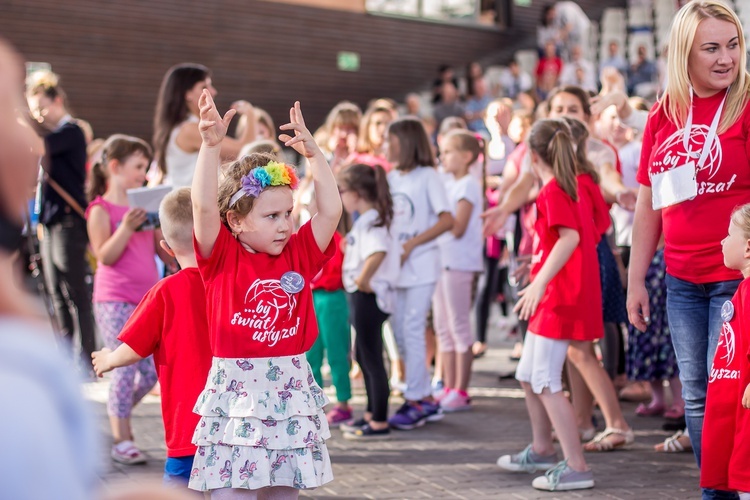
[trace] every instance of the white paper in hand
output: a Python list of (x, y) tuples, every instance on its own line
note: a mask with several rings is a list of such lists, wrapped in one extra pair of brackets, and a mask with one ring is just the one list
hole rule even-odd
[(167, 194), (171, 192), (173, 188), (171, 186), (163, 185), (150, 188), (148, 187), (136, 188), (127, 190), (128, 203), (131, 208), (140, 208), (145, 210), (148, 215), (147, 221), (138, 230), (147, 230), (159, 227), (158, 212), (161, 201)]

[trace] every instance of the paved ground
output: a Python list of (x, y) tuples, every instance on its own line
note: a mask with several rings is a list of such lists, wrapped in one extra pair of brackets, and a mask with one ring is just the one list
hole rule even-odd
[[(530, 431), (521, 390), (513, 379), (499, 380), (498, 373), (510, 373), (515, 365), (508, 358), (510, 343), (498, 339), (486, 356), (476, 363), (471, 393), (476, 407), (470, 412), (449, 415), (441, 422), (433, 423), (415, 431), (395, 433), (390, 441), (363, 443), (344, 440), (338, 430), (334, 430), (332, 438), (328, 443), (336, 479), (324, 487), (304, 493), (303, 497), (318, 498), (395, 498), (401, 499), (438, 498), (554, 499), (559, 498), (635, 499), (696, 499), (701, 497), (697, 488), (698, 476), (691, 454), (660, 454), (653, 451), (652, 446), (671, 434), (661, 430), (661, 420), (634, 417), (634, 403), (623, 403), (625, 412), (636, 431), (636, 443), (630, 450), (601, 454), (586, 454), (595, 475), (596, 489), (570, 493), (543, 493), (530, 487), (532, 475), (503, 473), (494, 464), (499, 455), (520, 450), (530, 441)], [(102, 451), (104, 489), (113, 493), (125, 485), (160, 479), (165, 455), (159, 400), (156, 396), (149, 396), (134, 412), (133, 423), (138, 443), (150, 458), (148, 465), (128, 467), (112, 464), (106, 450)], [(95, 406), (105, 443), (109, 440), (105, 406), (107, 382), (103, 381), (86, 387), (87, 394)], [(361, 388), (353, 400), (356, 410), (364, 406)], [(395, 398), (392, 402), (394, 407), (401, 402)]]

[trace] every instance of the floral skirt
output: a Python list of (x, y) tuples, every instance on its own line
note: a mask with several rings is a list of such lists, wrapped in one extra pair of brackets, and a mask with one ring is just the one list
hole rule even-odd
[(658, 250), (655, 255), (646, 274), (646, 286), (649, 296), (650, 322), (645, 333), (628, 324), (628, 349), (626, 355), (626, 372), (629, 380), (648, 381), (665, 380), (670, 379), (678, 375), (678, 367), (669, 329), (666, 305), (667, 296), (666, 277), (666, 267), (663, 250)]
[(293, 356), (262, 358), (214, 358), (205, 388), (199, 397), (194, 410), (201, 418), (193, 437), (193, 443), (198, 446), (189, 483), (191, 489), (202, 491), (224, 488), (258, 489), (269, 486), (286, 486), (302, 489), (320, 486), (332, 480), (333, 475), (325, 440), (331, 436), (323, 408), (329, 401), (316, 383), (304, 354)]

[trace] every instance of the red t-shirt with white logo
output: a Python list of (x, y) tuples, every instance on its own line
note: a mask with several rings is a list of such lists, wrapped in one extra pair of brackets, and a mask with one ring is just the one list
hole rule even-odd
[[(665, 239), (665, 259), (668, 273), (682, 280), (698, 284), (740, 279), (739, 273), (724, 266), (720, 243), (726, 235), (731, 213), (734, 208), (750, 201), (750, 146), (749, 142), (750, 107), (746, 107), (738, 121), (714, 140), (704, 165), (697, 173), (697, 197), (662, 209), (663, 230)], [(663, 106), (654, 105), (644, 131), (642, 151), (637, 177), (638, 183), (650, 187), (653, 175), (684, 165), (687, 161), (683, 140), (684, 127), (678, 127), (667, 118)], [(689, 143), (690, 153), (701, 154), (712, 120), (726, 92), (722, 91), (710, 97), (702, 98), (695, 96), (693, 102), (693, 122)]]
[(206, 304), (203, 281), (197, 268), (187, 268), (158, 282), (143, 298), (117, 338), (132, 348), (139, 356), (146, 357), (153, 354), (161, 389), (161, 400), (168, 457), (181, 457), (195, 455), (196, 447), (190, 442), (200, 417), (192, 412), (193, 407), (205, 385), (212, 361), (205, 308)]
[[(708, 380), (708, 386), (702, 438), (701, 479), (701, 487), (725, 490), (750, 491), (750, 473), (747, 469), (750, 458), (747, 444), (750, 437), (750, 428), (747, 415), (750, 411), (742, 407), (741, 402), (743, 393), (747, 384), (748, 352), (750, 328), (750, 279), (745, 279), (740, 284), (731, 301), (733, 309), (730, 321), (724, 321)], [(726, 304), (721, 311), (728, 309)]]
[(264, 253), (252, 253), (244, 249), (226, 227), (222, 225), (210, 256), (205, 259), (201, 257), (194, 239), (194, 244), (199, 268), (205, 284), (211, 346), (214, 356), (227, 358), (287, 356), (305, 353), (313, 344), (319, 333), (313, 307), (310, 283), (334, 252), (333, 239), (324, 253), (319, 250), (309, 221), (295, 233), (279, 255), (274, 256)]
[(595, 230), (590, 204), (576, 203), (553, 179), (542, 187), (536, 201), (537, 213), (536, 231), (531, 273), (532, 279), (538, 274), (559, 238), (560, 227), (575, 229), (579, 233), (580, 242), (568, 260), (548, 284), (536, 312), (529, 320), (529, 331), (541, 336), (556, 339), (586, 341), (603, 337), (603, 320), (600, 307), (592, 307), (592, 303), (601, 305), (602, 301), (598, 259), (596, 251)]

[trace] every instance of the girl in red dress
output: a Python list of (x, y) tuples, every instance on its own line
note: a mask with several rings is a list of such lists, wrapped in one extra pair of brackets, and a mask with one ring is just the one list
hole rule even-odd
[(721, 308), (722, 328), (708, 379), (708, 388), (702, 438), (701, 487), (727, 491), (750, 492), (750, 450), (747, 445), (750, 434), (750, 366), (748, 359), (750, 344), (750, 325), (748, 317), (750, 310), (750, 229), (750, 203), (737, 208), (732, 214), (727, 235), (722, 242), (723, 263), (727, 268), (741, 271), (743, 279), (731, 301), (726, 301)]
[[(589, 306), (601, 302), (598, 265), (591, 212), (584, 214), (578, 200), (575, 153), (569, 127), (562, 120), (543, 120), (534, 125), (528, 141), (532, 164), (543, 185), (536, 202), (537, 210), (536, 234), (530, 285), (520, 293), (521, 297), (515, 308), (521, 320), (529, 319), (529, 326), (516, 376), (524, 390), (532, 428), (533, 442), (519, 454), (501, 456), (497, 464), (506, 470), (531, 472), (539, 470), (547, 470), (544, 476), (536, 478), (532, 484), (535, 488), (554, 491), (590, 488), (594, 486), (593, 475), (585, 462), (572, 407), (562, 391), (562, 370), (570, 342), (593, 340), (592, 336), (602, 331), (602, 318), (599, 309)], [(552, 439), (553, 425), (559, 439), (565, 459), (559, 463)]]

